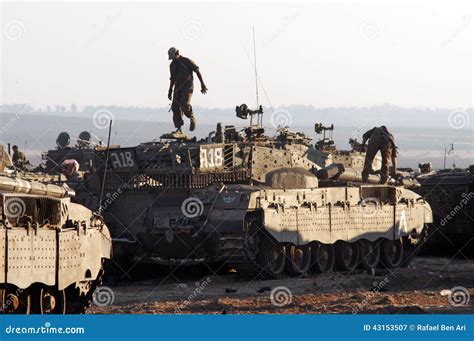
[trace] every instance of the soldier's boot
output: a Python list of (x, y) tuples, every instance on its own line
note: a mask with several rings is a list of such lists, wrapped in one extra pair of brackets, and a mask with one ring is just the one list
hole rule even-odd
[(371, 174), (371, 170), (366, 167), (365, 167), (362, 172), (362, 180), (365, 184), (366, 183), (368, 182), (369, 174), (370, 172)]
[(194, 131), (196, 127), (196, 120), (194, 115), (190, 117), (190, 131)]
[(179, 127), (178, 129), (170, 134), (173, 138), (183, 138), (185, 135)]

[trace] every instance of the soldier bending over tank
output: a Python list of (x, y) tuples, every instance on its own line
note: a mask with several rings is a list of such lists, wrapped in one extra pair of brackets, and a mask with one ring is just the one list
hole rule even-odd
[(364, 134), (362, 144), (365, 147), (367, 140), (369, 141), (367, 146), (362, 177), (363, 181), (367, 183), (369, 174), (373, 173), (372, 165), (374, 158), (378, 151), (381, 151), (382, 163), (380, 173), (380, 183), (383, 184), (387, 183), (389, 172), (389, 159), (392, 163), (392, 176), (395, 176), (396, 172), (396, 166), (397, 148), (395, 144), (393, 136), (384, 125), (380, 127), (375, 127)]

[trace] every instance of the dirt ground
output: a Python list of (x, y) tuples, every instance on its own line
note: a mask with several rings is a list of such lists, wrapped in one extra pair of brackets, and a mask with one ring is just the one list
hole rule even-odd
[(349, 314), (366, 313), (470, 313), (474, 313), (474, 260), (462, 259), (419, 257), (407, 268), (396, 269), (391, 272), (385, 270), (370, 274), (362, 270), (354, 273), (336, 273), (313, 275), (301, 278), (295, 277), (272, 280), (254, 280), (242, 277), (235, 273), (219, 275), (192, 275), (182, 269), (180, 273), (164, 274), (151, 279), (131, 281), (122, 282), (117, 285), (105, 284), (96, 293), (95, 304), (87, 312), (94, 314), (172, 314), (176, 313), (221, 314), (261, 314), (274, 313), (278, 314), (337, 313)]

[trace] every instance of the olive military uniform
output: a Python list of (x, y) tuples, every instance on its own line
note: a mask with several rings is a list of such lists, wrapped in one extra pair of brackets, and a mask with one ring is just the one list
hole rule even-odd
[(191, 100), (194, 88), (193, 81), (193, 72), (198, 71), (198, 67), (191, 59), (181, 56), (173, 60), (170, 65), (170, 80), (175, 84), (174, 88), (172, 104), (171, 108), (173, 113), (173, 121), (176, 128), (179, 129), (183, 126), (183, 114), (192, 120), (195, 119), (191, 104)]
[(13, 164), (16, 168), (21, 169), (27, 164), (28, 164), (28, 161), (24, 153), (20, 151), (16, 150), (12, 155), (12, 160)]
[[(385, 126), (380, 127), (376, 127), (366, 132), (363, 136), (363, 145), (368, 139), (369, 141), (367, 147), (362, 176), (363, 181), (367, 182), (369, 174), (373, 172), (372, 165), (374, 158), (378, 151), (381, 151), (382, 160), (381, 171), (380, 169), (381, 178), (380, 182), (383, 183), (387, 182), (389, 171), (389, 163), (391, 159), (393, 164), (397, 153), (393, 135), (389, 132)], [(395, 167), (395, 164), (392, 165)]]

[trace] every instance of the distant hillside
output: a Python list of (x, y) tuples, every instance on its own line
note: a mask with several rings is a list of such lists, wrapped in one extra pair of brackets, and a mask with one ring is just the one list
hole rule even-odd
[[(0, 132), (0, 143), (18, 144), (34, 163), (40, 163), (41, 152), (55, 148), (57, 135), (63, 131), (69, 132), (73, 146), (80, 132), (86, 130), (92, 133), (94, 141), (106, 141), (108, 122), (105, 114), (102, 120), (90, 113), (60, 113), (18, 112), (14, 114), (0, 114), (0, 121), (2, 125)], [(443, 166), (444, 148), (455, 142), (455, 161), (457, 166), (465, 167), (474, 163), (473, 132), (472, 128), (455, 129), (450, 125), (445, 123), (433, 128), (433, 120), (426, 118), (426, 125), (402, 124), (406, 121), (390, 116), (394, 124), (385, 123), (394, 134), (400, 151), (399, 166), (416, 167), (418, 163), (431, 161), (438, 168)], [(124, 146), (133, 146), (143, 142), (159, 139), (160, 134), (174, 130), (169, 113), (159, 114), (153, 112), (146, 119), (139, 115), (133, 120), (127, 115), (128, 120), (121, 119), (117, 110), (113, 115), (114, 119), (112, 143)], [(314, 132), (314, 123), (318, 121), (335, 122), (334, 139), (339, 149), (349, 149), (348, 138), (361, 138), (362, 134), (368, 129), (381, 123), (368, 116), (366, 117), (353, 111), (351, 115), (347, 114), (347, 121), (333, 119), (339, 115), (326, 114), (326, 119), (319, 115), (306, 115), (306, 122), (301, 118), (290, 123), (294, 131), (303, 131), (316, 140), (321, 137)], [(212, 122), (207, 114), (199, 114), (198, 125), (195, 135), (199, 138), (206, 137), (210, 130), (214, 130), (217, 122), (242, 126), (248, 123), (236, 118), (229, 109), (226, 115), (224, 110), (211, 112), (215, 118)], [(269, 116), (266, 121), (266, 134), (272, 136), (276, 133)], [(285, 112), (277, 112), (278, 118), (275, 123), (282, 123), (287, 117)], [(453, 163), (453, 153), (447, 157), (447, 167)], [(349, 123), (356, 121), (357, 125)]]
[[(291, 105), (272, 109), (264, 107), (264, 123), (269, 126), (278, 123), (286, 123), (296, 126), (312, 125), (316, 122), (322, 122), (326, 124), (333, 123), (337, 126), (361, 128), (384, 124), (393, 127), (443, 128), (448, 129), (453, 127), (457, 128), (470, 129), (474, 128), (473, 109), (403, 108), (387, 104), (382, 106), (364, 107), (349, 107), (317, 108), (313, 106)], [(52, 115), (64, 117), (92, 117), (98, 112), (106, 110), (116, 119), (125, 120), (164, 122), (171, 122), (171, 114), (168, 107), (164, 108), (103, 106), (86, 106), (79, 112), (73, 104), (70, 108), (58, 107), (49, 111), (39, 111), (27, 106), (26, 112), (32, 115)], [(235, 107), (219, 109), (212, 108), (194, 107), (201, 124), (215, 124), (215, 122), (225, 122), (229, 124), (245, 124), (242, 120), (235, 117)], [(0, 109), (0, 113), (7, 114), (14, 114), (25, 110), (25, 105), (2, 105)]]

